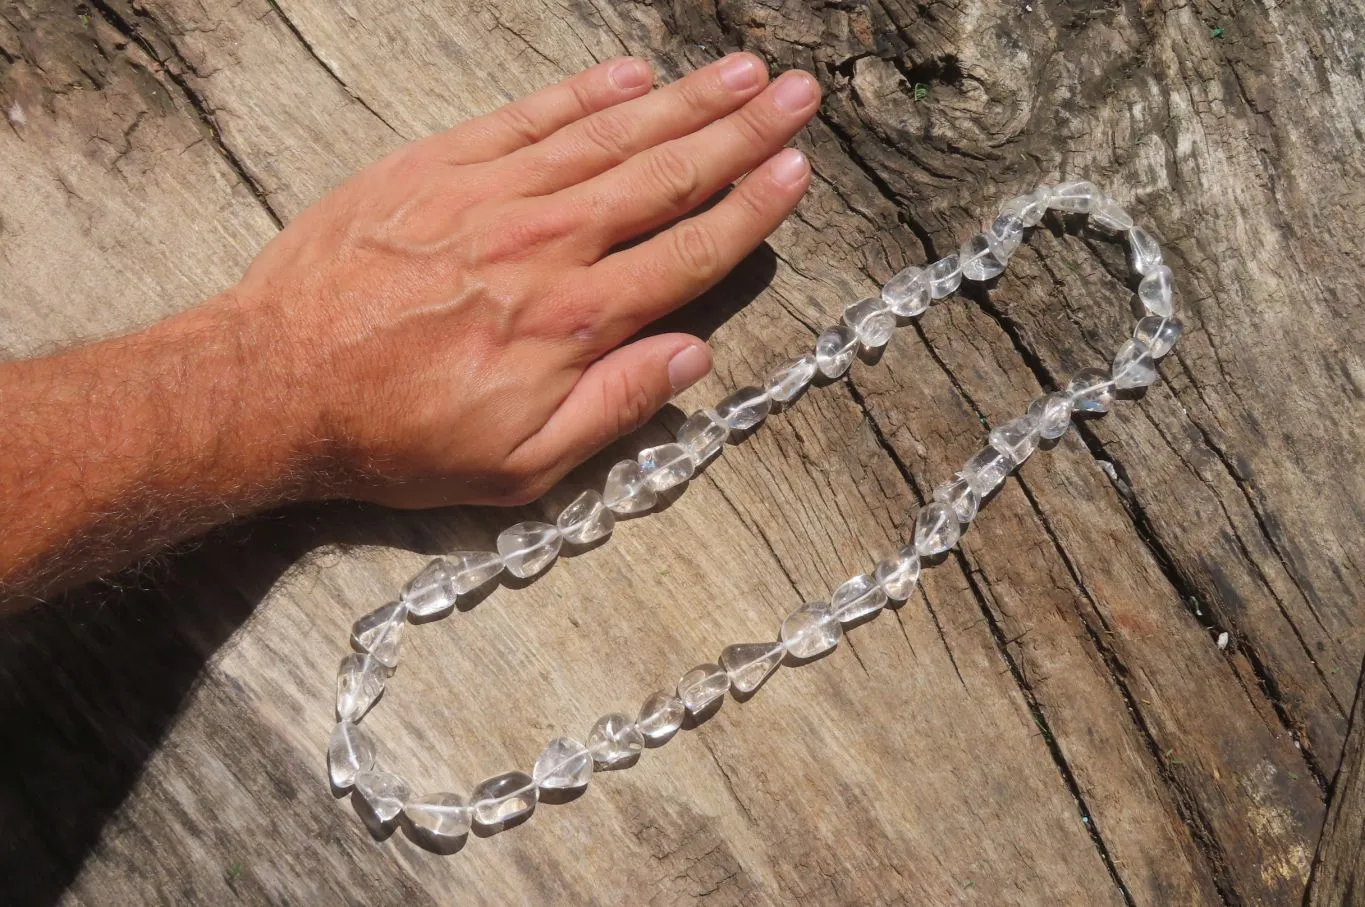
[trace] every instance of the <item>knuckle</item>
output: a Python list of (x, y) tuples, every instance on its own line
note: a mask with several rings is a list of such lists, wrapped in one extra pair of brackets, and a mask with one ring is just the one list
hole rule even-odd
[(626, 118), (618, 113), (610, 111), (602, 111), (582, 120), (582, 130), (588, 141), (613, 159), (623, 157), (628, 154), (632, 140), (632, 131)]
[(489, 218), (480, 238), (474, 258), (478, 263), (487, 264), (521, 260), (572, 234), (578, 225), (571, 211), (563, 207), (547, 210), (526, 210), (518, 212), (504, 211), (502, 216)]
[(681, 222), (673, 231), (675, 258), (686, 274), (694, 280), (701, 281), (710, 279), (719, 267), (720, 256), (715, 239), (708, 229), (693, 220)]
[(519, 104), (510, 104), (499, 109), (497, 115), (499, 122), (526, 144), (532, 144), (540, 139), (540, 130), (536, 124)]
[(747, 186), (742, 183), (739, 187), (734, 190), (728, 198), (733, 198), (742, 210), (746, 218), (751, 221), (759, 221), (766, 220), (769, 215), (768, 196), (759, 191), (755, 186)]
[(646, 159), (649, 179), (654, 189), (674, 207), (683, 206), (695, 198), (700, 186), (701, 177), (695, 161), (674, 147), (662, 145), (654, 149)]
[[(617, 373), (612, 380), (604, 383), (606, 412), (614, 417), (615, 433), (618, 437), (634, 432), (648, 421), (655, 409), (653, 398), (644, 382), (632, 372), (622, 371)], [(604, 438), (604, 442), (612, 439)]]
[(762, 109), (762, 105), (750, 103), (735, 114), (731, 119), (733, 127), (747, 144), (760, 146), (773, 141), (771, 118), (766, 110)]

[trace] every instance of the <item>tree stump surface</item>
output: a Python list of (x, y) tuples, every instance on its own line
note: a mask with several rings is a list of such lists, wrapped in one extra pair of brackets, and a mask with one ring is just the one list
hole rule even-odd
[[(669, 80), (736, 48), (815, 73), (827, 98), (799, 140), (816, 171), (810, 194), (761, 252), (669, 324), (710, 338), (717, 371), (639, 433), (588, 463), (536, 505), (403, 514), (354, 505), (304, 506), (224, 528), (174, 554), (7, 622), (0, 636), (0, 716), (7, 767), (0, 790), (0, 874), (10, 903), (1285, 904), (1359, 899), (1360, 738), (1342, 765), (1363, 654), (1365, 335), (1358, 250), (1365, 247), (1365, 96), (1359, 52), (1365, 6), (1340, 0), (1232, 5), (1161, 0), (907, 3), (902, 0), (470, 0), (245, 0), (232, 4), (166, 0), (10, 0), (1, 12), (0, 355), (23, 356), (149, 323), (231, 285), (278, 227), (353, 171), (395, 148), (621, 52), (644, 56)], [(325, 780), (335, 674), (352, 620), (388, 600), (433, 553), (486, 547), (511, 522), (549, 517), (620, 458), (669, 436), (690, 410), (758, 379), (902, 267), (951, 252), (1012, 196), (1066, 176), (1094, 179), (1159, 236), (1174, 272), (1186, 334), (1153, 388), (1027, 461), (907, 604), (854, 631), (831, 656), (774, 678), (625, 771), (601, 773), (573, 803), (542, 805), (528, 823), (441, 856), (399, 834), (377, 842)], [(944, 300), (843, 381), (813, 390), (711, 466), (673, 502), (519, 589), (501, 585), (474, 607), (406, 632), (402, 665), (367, 725), (381, 741), (383, 763), (426, 791), (469, 791), (483, 776), (530, 765), (551, 736), (584, 736), (599, 714), (627, 710), (730, 643), (770, 639), (784, 613), (870, 567), (907, 537), (916, 506), (982, 444), (985, 433), (1084, 366), (1105, 365), (1131, 329), (1132, 284), (1120, 244), (1051, 216), (995, 282)]]

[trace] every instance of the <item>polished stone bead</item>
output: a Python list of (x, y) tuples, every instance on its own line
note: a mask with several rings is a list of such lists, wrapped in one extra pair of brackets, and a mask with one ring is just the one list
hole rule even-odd
[(389, 772), (371, 769), (357, 773), (354, 782), (355, 789), (369, 805), (378, 819), (383, 823), (391, 822), (402, 810), (411, 793), (409, 786), (401, 777)]
[(1112, 364), (1111, 372), (1116, 389), (1131, 389), (1148, 386), (1155, 382), (1158, 376), (1154, 359), (1146, 346), (1135, 340), (1129, 340), (1121, 347)]
[(1138, 288), (1138, 296), (1144, 307), (1150, 314), (1166, 317), (1173, 315), (1173, 276), (1169, 267), (1161, 264), (1149, 272), (1141, 281)]
[(1077, 373), (1068, 383), (1067, 390), (1072, 402), (1073, 410), (1091, 413), (1107, 413), (1114, 403), (1114, 383), (1108, 371), (1095, 368), (1087, 368)]
[(913, 546), (907, 545), (878, 563), (873, 575), (890, 600), (903, 601), (909, 598), (920, 575), (921, 567), (919, 555)]
[(559, 554), (564, 537), (556, 526), (536, 521), (526, 521), (514, 525), (503, 531), (497, 538), (497, 547), (508, 571), (520, 578), (527, 578), (537, 575), (549, 566)]
[(716, 411), (710, 408), (704, 408), (692, 414), (679, 429), (676, 436), (677, 441), (685, 447), (694, 463), (699, 464), (704, 463), (722, 449), (730, 431)]
[(1181, 335), (1183, 328), (1182, 323), (1175, 317), (1164, 318), (1159, 316), (1148, 315), (1138, 321), (1132, 338), (1147, 347), (1154, 358), (1161, 358), (1171, 350)]
[(406, 604), (400, 601), (385, 605), (361, 617), (353, 625), (351, 639), (356, 648), (368, 653), (388, 668), (396, 666), (407, 610)]
[(642, 512), (654, 506), (657, 501), (657, 492), (649, 485), (639, 462), (632, 460), (626, 460), (617, 463), (610, 471), (606, 480), (603, 493), (604, 504), (617, 515), (626, 515)]
[(1003, 453), (988, 445), (967, 461), (961, 473), (968, 481), (979, 501), (983, 501), (1000, 484), (1013, 468), (1014, 464), (1007, 454)]
[(609, 714), (599, 719), (592, 728), (588, 741), (588, 748), (596, 762), (604, 766), (609, 766), (619, 764), (637, 756), (643, 748), (643, 737), (639, 729), (623, 714)]
[(444, 843), (451, 842), (467, 834), (471, 825), (473, 809), (460, 795), (443, 791), (408, 800), (403, 810), (412, 825), (437, 841)]
[(1100, 195), (1099, 191), (1092, 182), (1084, 180), (1065, 182), (1054, 188), (1048, 204), (1052, 209), (1070, 213), (1089, 213), (1093, 211)]
[(782, 624), (781, 637), (786, 650), (799, 660), (812, 658), (835, 647), (841, 639), (842, 631), (838, 620), (827, 603), (812, 602), (803, 605), (789, 614)]
[(449, 563), (444, 558), (436, 558), (429, 563), (403, 587), (400, 597), (410, 615), (424, 617), (449, 610), (455, 603), (457, 595), (454, 585), (453, 572)]
[(961, 536), (961, 526), (953, 509), (948, 505), (938, 502), (933, 502), (921, 508), (916, 520), (914, 536), (915, 549), (923, 557), (934, 556), (950, 549)]
[(858, 343), (856, 333), (850, 326), (841, 324), (827, 329), (817, 339), (815, 351), (817, 366), (820, 372), (828, 378), (836, 378), (845, 373), (851, 364), (856, 353)]
[(687, 710), (695, 716), (720, 699), (729, 691), (730, 682), (727, 673), (718, 664), (706, 663), (693, 668), (682, 677), (677, 686), (677, 693)]
[(808, 353), (786, 363), (775, 370), (767, 377), (766, 390), (770, 399), (779, 403), (788, 403), (806, 388), (813, 379), (817, 371), (816, 355)]
[(531, 813), (538, 802), (538, 788), (530, 775), (519, 771), (510, 771), (486, 779), (477, 786), (470, 795), (470, 803), (475, 821), (484, 826), (499, 826)]
[(1026, 414), (994, 428), (989, 433), (988, 444), (1007, 455), (1015, 466), (1022, 464), (1036, 449), (1040, 438), (1040, 431), (1036, 419)]
[(328, 758), (329, 774), (332, 785), (339, 789), (346, 789), (353, 785), (358, 773), (372, 769), (376, 759), (376, 746), (368, 734), (352, 722), (343, 720), (337, 724), (328, 744)]
[(571, 790), (585, 787), (591, 778), (593, 768), (592, 755), (582, 743), (567, 737), (559, 737), (550, 742), (535, 763), (532, 774), (533, 779), (540, 789)]
[(748, 385), (735, 391), (715, 406), (715, 411), (727, 428), (732, 431), (741, 432), (750, 430), (763, 421), (770, 412), (771, 403), (764, 389)]
[(725, 670), (734, 689), (746, 695), (757, 689), (778, 667), (786, 650), (780, 641), (773, 642), (737, 644), (726, 647), (720, 655), (720, 664)]
[(1021, 244), (1025, 227), (1023, 220), (1017, 213), (1006, 212), (999, 215), (992, 223), (990, 229), (986, 231), (985, 235), (995, 258), (1002, 262), (1007, 262)]
[(1037, 225), (1045, 213), (1052, 197), (1052, 190), (1046, 187), (1042, 187), (1030, 193), (1012, 199), (1003, 206), (1002, 212), (1016, 215), (1026, 229)]
[(831, 597), (830, 606), (839, 622), (843, 624), (854, 623), (881, 610), (887, 603), (887, 595), (872, 576), (864, 574), (850, 579), (838, 587)]
[(689, 480), (694, 474), (695, 464), (686, 448), (676, 443), (669, 443), (641, 450), (637, 457), (647, 485), (656, 492), (667, 490)]
[(1034, 399), (1027, 410), (1028, 414), (1036, 420), (1041, 438), (1051, 440), (1058, 438), (1064, 433), (1070, 424), (1072, 408), (1069, 394), (1062, 392), (1054, 392)]
[(337, 678), (337, 697), (336, 712), (339, 720), (357, 722), (368, 710), (383, 691), (387, 672), (386, 666), (370, 655), (353, 652), (342, 659)]
[(555, 523), (564, 539), (573, 544), (581, 545), (590, 544), (610, 534), (614, 528), (615, 516), (605, 505), (601, 494), (594, 490), (585, 490), (562, 510)]
[(667, 691), (656, 691), (647, 698), (640, 711), (637, 719), (636, 726), (641, 735), (651, 743), (657, 744), (666, 741), (680, 728), (686, 712), (684, 704), (674, 693)]
[(459, 551), (448, 557), (454, 591), (458, 596), (467, 593), (483, 585), (498, 576), (502, 571), (504, 566), (501, 557), (494, 552), (470, 551)]
[(860, 344), (866, 349), (875, 349), (885, 346), (893, 334), (895, 327), (895, 319), (880, 297), (868, 297), (846, 307), (843, 313), (843, 321), (853, 328)]
[(957, 290), (961, 283), (963, 277), (959, 253), (954, 252), (934, 263), (930, 268), (930, 279), (931, 293), (934, 299), (944, 298)]
[(1134, 226), (1133, 219), (1121, 206), (1116, 200), (1107, 196), (1103, 196), (1098, 199), (1090, 216), (1090, 223), (1108, 231), (1121, 233), (1127, 231)]
[(1163, 264), (1163, 253), (1158, 243), (1151, 233), (1140, 227), (1134, 225), (1128, 232), (1131, 259), (1133, 270), (1140, 275), (1147, 275)]
[(988, 236), (979, 232), (963, 244), (959, 251), (962, 275), (968, 280), (983, 281), (996, 277), (1004, 271), (1005, 267), (1004, 261), (997, 257)]
[(979, 499), (967, 478), (960, 473), (951, 480), (943, 483), (934, 489), (931, 496), (934, 501), (946, 504), (951, 507), (960, 523), (965, 524), (970, 522), (978, 512)]
[(925, 270), (916, 266), (911, 266), (904, 269), (891, 278), (883, 287), (881, 293), (882, 299), (893, 314), (900, 317), (914, 317), (920, 315), (929, 307), (931, 300), (930, 274)]

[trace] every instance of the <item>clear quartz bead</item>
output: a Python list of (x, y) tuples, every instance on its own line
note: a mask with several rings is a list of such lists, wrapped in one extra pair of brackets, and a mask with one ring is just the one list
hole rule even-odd
[(876, 613), (886, 606), (888, 599), (886, 593), (872, 576), (864, 574), (849, 579), (836, 589), (831, 598), (830, 606), (839, 622), (846, 625), (854, 623)]
[(660, 690), (650, 695), (642, 706), (636, 724), (636, 728), (645, 740), (657, 745), (671, 738), (680, 728), (686, 712), (684, 704), (673, 692)]
[(336, 726), (328, 744), (328, 758), (329, 774), (332, 785), (338, 789), (345, 789), (351, 787), (359, 773), (373, 768), (376, 758), (376, 747), (371, 737), (358, 726), (349, 721), (341, 721)]
[(656, 492), (664, 491), (691, 479), (695, 470), (695, 465), (686, 448), (676, 443), (669, 443), (641, 450), (637, 458), (648, 486)]
[(611, 766), (619, 764), (637, 756), (643, 748), (643, 736), (637, 727), (624, 715), (615, 713), (604, 716), (597, 721), (591, 730), (588, 741), (588, 747), (595, 762), (605, 766)]
[(469, 796), (474, 820), (483, 826), (499, 826), (531, 813), (538, 802), (538, 788), (530, 775), (519, 771), (510, 771), (484, 779)]
[(1163, 253), (1155, 237), (1149, 231), (1137, 226), (1133, 226), (1128, 231), (1131, 261), (1133, 269), (1137, 274), (1145, 276), (1163, 264)]
[(979, 501), (983, 501), (1004, 479), (1009, 473), (1014, 465), (1008, 455), (1003, 453), (988, 445), (967, 461), (961, 473), (969, 482)]
[(695, 667), (683, 676), (677, 686), (677, 693), (689, 713), (695, 716), (720, 699), (728, 692), (730, 683), (727, 673), (717, 664), (707, 663)]
[(535, 521), (525, 521), (514, 525), (503, 531), (497, 538), (497, 546), (507, 570), (520, 579), (532, 577), (549, 567), (558, 555), (562, 545), (563, 537), (559, 529), (554, 525)]
[(747, 695), (755, 690), (777, 669), (786, 650), (782, 642), (776, 641), (767, 643), (749, 643), (737, 644), (726, 647), (720, 655), (720, 664), (727, 673), (732, 687), (740, 693)]
[(352, 653), (343, 658), (340, 664), (337, 680), (337, 697), (336, 712), (339, 721), (358, 722), (374, 703), (383, 691), (387, 672), (386, 667), (374, 657), (361, 653)]
[(994, 257), (1002, 262), (1007, 262), (1021, 244), (1025, 227), (1024, 221), (1019, 214), (1007, 211), (999, 215), (985, 234)]
[(1054, 440), (1064, 434), (1070, 424), (1071, 416), (1071, 400), (1068, 394), (1061, 392), (1054, 392), (1034, 399), (1028, 409), (1028, 414), (1034, 418), (1039, 428), (1040, 438)]
[(601, 494), (594, 490), (585, 490), (563, 509), (557, 518), (556, 525), (564, 539), (572, 544), (581, 545), (589, 544), (607, 536), (614, 530), (615, 516), (605, 505)]
[(916, 520), (914, 538), (916, 551), (923, 557), (933, 556), (947, 551), (961, 538), (961, 526), (952, 508), (940, 502), (933, 502), (922, 507)]
[(961, 283), (963, 277), (959, 254), (954, 252), (934, 263), (930, 268), (930, 277), (931, 293), (934, 299), (944, 298), (957, 290)]
[(1116, 389), (1130, 389), (1149, 386), (1157, 380), (1157, 373), (1155, 362), (1148, 347), (1135, 340), (1129, 340), (1120, 349), (1112, 363), (1111, 372)]
[(409, 800), (404, 807), (404, 813), (414, 826), (436, 841), (451, 842), (467, 834), (471, 825), (473, 810), (459, 794), (446, 792), (429, 794)]
[(1072, 213), (1090, 213), (1094, 209), (1100, 194), (1095, 185), (1091, 181), (1080, 180), (1063, 183), (1054, 188), (1048, 204), (1052, 209)]
[(354, 787), (369, 805), (381, 823), (387, 823), (393, 820), (403, 808), (411, 793), (409, 786), (401, 777), (389, 772), (371, 769), (359, 772), (354, 779)]
[(840, 641), (842, 632), (839, 622), (828, 604), (811, 601), (792, 611), (783, 622), (781, 629), (781, 637), (786, 650), (796, 659), (808, 659), (834, 648)]
[(1182, 323), (1175, 317), (1164, 318), (1159, 316), (1149, 315), (1139, 320), (1134, 330), (1133, 339), (1147, 347), (1154, 358), (1161, 358), (1171, 350), (1181, 335), (1183, 328)]
[(1108, 371), (1095, 368), (1087, 368), (1079, 372), (1068, 382), (1067, 389), (1074, 410), (1091, 413), (1106, 413), (1112, 408), (1114, 400), (1114, 383)]
[(694, 463), (702, 464), (720, 451), (729, 435), (729, 430), (715, 409), (703, 408), (692, 414), (679, 429), (676, 435), (676, 440), (686, 448)]
[(764, 420), (770, 412), (771, 404), (764, 389), (748, 385), (735, 391), (715, 406), (715, 411), (728, 429), (737, 433), (752, 429)]
[(609, 472), (604, 486), (603, 497), (604, 504), (617, 515), (635, 514), (650, 509), (657, 501), (657, 493), (647, 482), (641, 465), (636, 460), (626, 460), (617, 463)]
[(919, 577), (921, 568), (919, 555), (913, 546), (905, 546), (879, 563), (874, 573), (875, 578), (890, 600), (903, 601), (909, 598)]
[(540, 789), (571, 790), (582, 788), (588, 784), (593, 770), (593, 758), (586, 746), (576, 740), (566, 737), (559, 737), (550, 742), (535, 763), (531, 777)]
[(1125, 232), (1133, 227), (1134, 223), (1132, 218), (1114, 198), (1103, 196), (1098, 199), (1090, 216), (1090, 223), (1103, 229), (1118, 233)]
[(457, 593), (454, 586), (453, 572), (449, 563), (444, 558), (436, 558), (429, 563), (404, 586), (399, 599), (407, 606), (408, 613), (420, 617), (425, 617), (448, 610), (455, 604)]
[(459, 551), (449, 556), (448, 561), (451, 571), (453, 589), (457, 595), (465, 594), (483, 585), (498, 576), (503, 570), (502, 558), (494, 552), (470, 551)]
[(817, 366), (820, 372), (829, 379), (837, 378), (846, 372), (852, 362), (857, 350), (857, 334), (850, 326), (841, 324), (827, 329), (817, 338), (815, 351)]
[(1043, 187), (1021, 196), (1012, 199), (1003, 206), (1002, 212), (1016, 215), (1025, 228), (1030, 228), (1038, 224), (1046, 211), (1051, 199), (1052, 190)]
[(1173, 276), (1170, 268), (1160, 264), (1145, 275), (1138, 286), (1138, 296), (1143, 305), (1150, 314), (1168, 317), (1173, 316)]
[(958, 473), (953, 479), (938, 486), (932, 491), (932, 500), (951, 506), (959, 522), (965, 525), (971, 521), (978, 512), (979, 500), (969, 481), (962, 473)]
[(996, 277), (1004, 271), (1005, 263), (996, 256), (990, 239), (985, 233), (978, 233), (963, 244), (959, 251), (962, 276), (971, 281), (984, 281)]
[(843, 321), (853, 328), (860, 344), (866, 349), (875, 349), (883, 347), (890, 339), (894, 332), (895, 326), (894, 318), (880, 297), (867, 297), (846, 307), (843, 313)]
[(814, 378), (817, 370), (816, 358), (813, 353), (807, 353), (782, 365), (768, 376), (766, 386), (767, 393), (770, 399), (778, 403), (788, 403), (804, 390)]
[(368, 653), (385, 666), (392, 668), (397, 664), (398, 653), (407, 611), (407, 605), (400, 601), (385, 605), (359, 618), (353, 626), (351, 638), (354, 646), (360, 650)]
[(881, 293), (882, 299), (893, 314), (900, 317), (914, 317), (923, 313), (930, 306), (931, 296), (930, 274), (925, 270), (916, 266), (909, 266), (893, 276), (883, 287)]
[(1040, 438), (1040, 431), (1036, 419), (1029, 415), (1024, 415), (992, 429), (987, 440), (990, 446), (1006, 454), (1015, 466), (1021, 465), (1036, 449)]

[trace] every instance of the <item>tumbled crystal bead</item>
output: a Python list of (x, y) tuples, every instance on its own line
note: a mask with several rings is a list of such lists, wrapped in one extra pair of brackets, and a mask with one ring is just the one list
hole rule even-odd
[(1133, 270), (1140, 275), (1146, 275), (1163, 264), (1163, 254), (1157, 241), (1149, 231), (1137, 226), (1133, 226), (1128, 231), (1131, 259)]
[(405, 602), (397, 601), (383, 606), (359, 618), (353, 625), (351, 639), (355, 647), (371, 655), (385, 666), (392, 668), (396, 666), (407, 609)]
[(383, 691), (386, 677), (386, 667), (374, 657), (360, 653), (352, 653), (342, 659), (337, 678), (337, 697), (336, 712), (339, 721), (358, 722), (373, 704)]
[(890, 339), (894, 332), (896, 322), (881, 297), (868, 297), (846, 307), (843, 313), (843, 321), (853, 328), (860, 344), (865, 348), (876, 349), (884, 346)]
[(519, 771), (510, 771), (485, 779), (471, 793), (470, 800), (474, 821), (485, 826), (496, 826), (508, 823), (532, 812), (538, 800), (538, 788), (530, 775)]
[(400, 596), (401, 600), (407, 607), (408, 613), (420, 617), (425, 617), (448, 610), (454, 605), (457, 595), (454, 585), (452, 567), (442, 558), (436, 558), (429, 563), (404, 586)]
[(581, 788), (588, 784), (593, 770), (593, 759), (586, 746), (572, 738), (561, 737), (551, 740), (533, 767), (532, 778), (540, 789), (571, 790)]
[(1023, 220), (1018, 214), (1008, 211), (999, 215), (992, 223), (990, 229), (986, 231), (985, 235), (995, 258), (1005, 263), (1021, 244), (1025, 227)]
[(969, 523), (978, 512), (979, 500), (968, 479), (959, 472), (952, 480), (942, 483), (934, 489), (931, 496), (934, 501), (946, 504), (951, 507), (959, 522), (963, 524)]
[(834, 648), (840, 642), (842, 631), (839, 623), (828, 603), (812, 602), (803, 605), (791, 612), (783, 622), (781, 629), (781, 637), (786, 650), (796, 659), (808, 659)]
[(1002, 207), (1002, 212), (1015, 214), (1020, 220), (1024, 227), (1029, 228), (1037, 225), (1046, 211), (1051, 198), (1052, 190), (1046, 187), (1042, 187), (1022, 196), (1010, 200)]
[(695, 717), (724, 696), (729, 689), (730, 681), (725, 671), (718, 664), (707, 663), (698, 666), (687, 672), (680, 680), (677, 686), (677, 693), (687, 710)]
[(766, 388), (769, 398), (778, 403), (788, 403), (804, 390), (813, 379), (817, 371), (816, 356), (812, 353), (807, 353), (782, 365), (767, 377)]
[(468, 593), (490, 581), (502, 572), (503, 564), (500, 556), (493, 552), (471, 551), (459, 551), (449, 556), (448, 561), (451, 572), (452, 586), (457, 595)]
[(1112, 232), (1124, 232), (1135, 226), (1132, 218), (1115, 199), (1107, 196), (1102, 196), (1096, 202), (1090, 217), (1091, 224)]
[(648, 486), (656, 492), (664, 491), (690, 479), (694, 473), (695, 465), (686, 448), (676, 442), (643, 449), (638, 455), (638, 460)]
[(959, 253), (954, 252), (934, 263), (930, 268), (930, 279), (931, 293), (934, 299), (939, 299), (947, 296), (957, 290), (961, 283), (963, 277)]
[(1112, 363), (1111, 372), (1116, 389), (1132, 389), (1151, 385), (1158, 378), (1155, 363), (1148, 347), (1135, 340), (1129, 340), (1120, 349)]
[(1009, 456), (988, 445), (968, 460), (961, 473), (967, 480), (981, 502), (1000, 484), (1013, 468), (1013, 463)]
[(887, 605), (887, 595), (873, 577), (863, 574), (849, 579), (838, 587), (831, 597), (830, 606), (839, 622), (846, 625), (854, 623), (876, 613)]
[(775, 641), (767, 643), (753, 643), (737, 644), (726, 647), (720, 655), (720, 664), (725, 670), (734, 689), (746, 695), (757, 689), (778, 668), (785, 651), (783, 643)]
[(882, 560), (875, 569), (874, 576), (890, 600), (904, 601), (912, 594), (914, 586), (918, 580), (921, 569), (919, 554), (912, 545), (903, 547), (895, 553)]
[(996, 277), (1004, 271), (1005, 264), (996, 254), (988, 236), (979, 232), (963, 244), (958, 253), (963, 277), (975, 281), (983, 281)]
[(1055, 392), (1033, 399), (1027, 412), (1037, 423), (1041, 438), (1051, 440), (1058, 438), (1065, 432), (1070, 423), (1071, 415), (1071, 400), (1068, 394), (1061, 392)]
[(357, 773), (354, 782), (355, 790), (363, 797), (381, 823), (387, 823), (393, 820), (403, 808), (411, 793), (409, 786), (401, 777), (389, 772), (371, 769)]
[(601, 494), (594, 490), (585, 490), (560, 512), (556, 522), (557, 527), (563, 538), (572, 544), (586, 545), (605, 537), (613, 531), (615, 518), (612, 512), (605, 506)]
[(715, 409), (704, 408), (695, 412), (685, 421), (676, 434), (677, 441), (685, 447), (694, 463), (699, 464), (703, 463), (720, 451), (729, 435), (729, 430)]
[(856, 353), (858, 343), (856, 333), (850, 326), (841, 324), (827, 329), (817, 338), (815, 351), (817, 366), (820, 372), (828, 378), (837, 378), (847, 371)]
[(1073, 410), (1092, 413), (1107, 413), (1114, 403), (1114, 383), (1109, 373), (1098, 368), (1087, 368), (1077, 373), (1068, 383), (1067, 392), (1071, 399)]
[(893, 276), (883, 287), (881, 293), (882, 299), (893, 314), (900, 317), (914, 317), (920, 315), (929, 307), (931, 300), (930, 274), (918, 266), (909, 266)]
[(685, 715), (685, 707), (681, 700), (673, 693), (668, 691), (657, 691), (648, 697), (642, 706), (635, 726), (644, 739), (654, 744), (659, 744), (669, 739), (680, 728)]
[(1020, 465), (1036, 450), (1040, 436), (1040, 432), (1036, 418), (1026, 414), (994, 428), (989, 433), (988, 442), (990, 446), (1006, 454), (1015, 466)]
[(752, 429), (766, 418), (771, 408), (771, 402), (762, 388), (751, 386), (746, 386), (735, 391), (715, 406), (715, 411), (727, 428), (732, 431), (741, 432)]
[(625, 715), (614, 713), (602, 717), (593, 726), (588, 739), (588, 748), (595, 762), (605, 766), (611, 766), (624, 762), (637, 756), (643, 748), (643, 738), (641, 732)]
[(446, 792), (439, 792), (408, 800), (403, 811), (413, 826), (439, 842), (450, 842), (467, 834), (471, 825), (473, 809), (459, 794)]
[(351, 787), (359, 773), (373, 768), (376, 758), (376, 746), (368, 734), (352, 722), (343, 720), (337, 724), (328, 744), (328, 758), (329, 774), (332, 785), (338, 789), (345, 789)]
[(1160, 316), (1148, 315), (1138, 321), (1132, 338), (1147, 347), (1154, 358), (1161, 358), (1171, 350), (1181, 335), (1183, 328), (1182, 323), (1175, 317), (1164, 318)]
[(940, 502), (933, 502), (921, 508), (916, 520), (914, 536), (915, 548), (922, 558), (932, 556), (948, 551), (961, 538), (961, 526), (952, 508)]
[(1139, 298), (1146, 310), (1152, 314), (1167, 317), (1173, 315), (1173, 276), (1170, 268), (1160, 264), (1145, 275), (1139, 284), (1138, 291)]
[(638, 513), (650, 509), (657, 501), (657, 492), (648, 484), (640, 463), (634, 460), (627, 460), (616, 463), (609, 472), (604, 486), (603, 497), (604, 504), (616, 514), (623, 515)]
[(1092, 182), (1084, 180), (1065, 182), (1054, 188), (1048, 204), (1054, 210), (1076, 213), (1089, 213), (1094, 210), (1100, 192)]
[(519, 578), (533, 577), (543, 571), (555, 560), (561, 548), (563, 537), (558, 527), (543, 522), (526, 521), (515, 524), (502, 532), (497, 539), (497, 547), (507, 570)]

